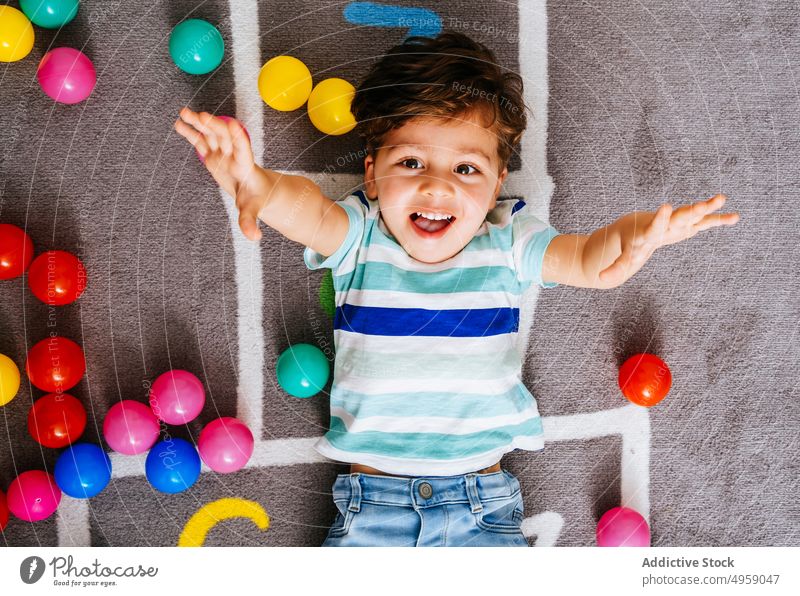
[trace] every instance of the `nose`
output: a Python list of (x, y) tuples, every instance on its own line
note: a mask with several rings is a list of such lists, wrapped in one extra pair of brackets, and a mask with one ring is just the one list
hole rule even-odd
[(454, 188), (451, 182), (443, 175), (434, 171), (430, 170), (430, 173), (419, 176), (420, 182), (419, 193), (424, 196), (435, 197), (451, 197), (454, 193)]

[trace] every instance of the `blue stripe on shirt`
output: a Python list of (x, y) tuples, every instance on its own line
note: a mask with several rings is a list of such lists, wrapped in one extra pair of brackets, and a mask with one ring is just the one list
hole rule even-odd
[(371, 335), (394, 336), (482, 337), (517, 332), (519, 327), (519, 309), (506, 307), (479, 309), (432, 310), (413, 308), (370, 307), (345, 304), (336, 308), (334, 320), (334, 329)]

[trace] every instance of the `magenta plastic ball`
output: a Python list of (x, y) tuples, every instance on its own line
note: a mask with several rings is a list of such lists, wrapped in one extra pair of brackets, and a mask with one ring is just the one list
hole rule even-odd
[(127, 455), (133, 455), (146, 452), (153, 446), (159, 437), (160, 422), (149, 406), (133, 400), (125, 400), (116, 404), (108, 411), (103, 424), (103, 434), (108, 445), (116, 452)]
[[(231, 117), (226, 115), (220, 115), (216, 117), (228, 122), (235, 119)], [(240, 121), (239, 123), (243, 129), (246, 137), (249, 142), (250, 136), (246, 128)], [(196, 153), (201, 162), (205, 163), (205, 159), (197, 150)]]
[(650, 547), (650, 529), (645, 519), (636, 511), (630, 508), (616, 507), (605, 513), (598, 522), (596, 533), (597, 542), (598, 546), (617, 547), (621, 546)]
[(162, 374), (152, 384), (150, 392), (150, 405), (154, 414), (161, 420), (167, 423), (176, 425), (185, 424), (193, 420), (200, 414), (205, 402), (205, 392), (202, 382), (193, 374), (184, 370), (176, 369)]
[(90, 59), (80, 51), (70, 47), (60, 47), (47, 52), (40, 62), (37, 71), (37, 77), (42, 90), (55, 101), (66, 104), (74, 104), (84, 100), (91, 94), (96, 82), (96, 72)]
[(61, 499), (61, 492), (52, 475), (40, 470), (24, 472), (11, 482), (7, 494), (7, 503), (10, 512), (20, 519), (30, 522), (42, 521), (52, 515), (58, 507)]
[(198, 441), (198, 451), (204, 462), (213, 470), (220, 473), (228, 473), (237, 471), (244, 467), (252, 455), (254, 448), (254, 438), (249, 428), (238, 419), (230, 417), (223, 417), (212, 421), (201, 431)]

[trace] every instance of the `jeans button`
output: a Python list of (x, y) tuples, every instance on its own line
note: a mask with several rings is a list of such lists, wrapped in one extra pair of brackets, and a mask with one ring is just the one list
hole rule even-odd
[(432, 497), (432, 488), (430, 484), (426, 482), (424, 482), (419, 485), (419, 492), (422, 497), (426, 499)]

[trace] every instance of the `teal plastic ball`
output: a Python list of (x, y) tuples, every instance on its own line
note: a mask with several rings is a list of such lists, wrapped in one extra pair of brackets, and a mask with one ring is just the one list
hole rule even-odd
[(329, 362), (322, 351), (318, 348), (309, 344), (301, 343), (290, 347), (281, 354), (277, 363), (277, 377), (279, 385), (290, 395), (301, 398), (308, 398), (322, 391), (328, 380), (330, 372)]
[(176, 65), (182, 70), (190, 74), (199, 75), (206, 74), (212, 71), (221, 64), (224, 54), (224, 41), (219, 30), (207, 21), (199, 19), (188, 19), (175, 26), (170, 36), (169, 43), (169, 52)]
[(24, 13), (33, 24), (44, 28), (53, 29), (57, 29), (65, 25), (74, 19), (77, 14), (79, 6), (79, 0), (20, 0), (20, 7)]

